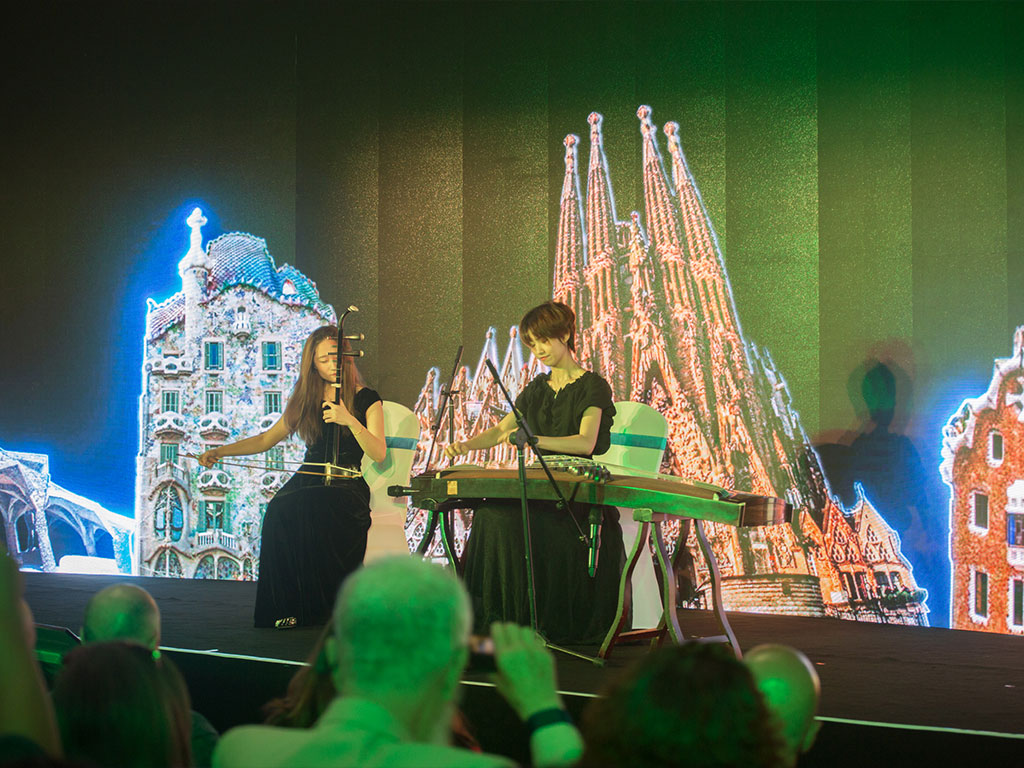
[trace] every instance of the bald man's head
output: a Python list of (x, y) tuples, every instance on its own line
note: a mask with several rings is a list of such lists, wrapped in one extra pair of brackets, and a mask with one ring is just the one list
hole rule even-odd
[(145, 589), (129, 584), (117, 584), (102, 589), (91, 598), (86, 608), (83, 630), (83, 642), (90, 643), (117, 640), (130, 640), (154, 649), (160, 645), (160, 613), (155, 601)]
[(798, 756), (811, 748), (820, 726), (815, 717), (820, 697), (820, 683), (817, 673), (809, 659), (800, 651), (784, 645), (769, 644), (755, 647), (744, 655), (743, 660), (753, 675), (768, 708), (779, 721), (791, 766), (795, 764)]

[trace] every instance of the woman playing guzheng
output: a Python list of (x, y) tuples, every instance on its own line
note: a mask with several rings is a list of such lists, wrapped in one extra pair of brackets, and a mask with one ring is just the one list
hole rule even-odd
[[(619, 577), (624, 556), (617, 510), (604, 507), (600, 557), (595, 578), (589, 577), (587, 563), (588, 549), (580, 534), (589, 526), (589, 507), (571, 504), (571, 510), (560, 510), (550, 501), (530, 501), (529, 506), (538, 629), (553, 643), (600, 643), (615, 615)], [(534, 450), (544, 454), (564, 454), (587, 457), (606, 452), (610, 444), (610, 429), (615, 411), (610, 386), (601, 376), (582, 367), (574, 357), (576, 320), (573, 310), (559, 302), (549, 301), (528, 311), (520, 323), (520, 337), (537, 359), (551, 370), (533, 378), (516, 398), (516, 404), (538, 441)], [(488, 502), (476, 508), (464, 556), (466, 585), (473, 601), (475, 631), (485, 634), (493, 621), (514, 621), (527, 626), (530, 622), (522, 520), (518, 500)], [(510, 413), (499, 424), (462, 442), (455, 442), (445, 450), (449, 457), (461, 456), (471, 451), (487, 449), (507, 440), (518, 428)]]

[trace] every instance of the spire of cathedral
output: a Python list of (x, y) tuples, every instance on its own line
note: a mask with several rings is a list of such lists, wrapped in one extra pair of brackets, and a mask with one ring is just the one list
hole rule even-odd
[(585, 247), (577, 159), (577, 145), (580, 138), (574, 134), (565, 136), (565, 175), (561, 194), (559, 223), (557, 239), (553, 298), (569, 306), (581, 318), (580, 276)]
[(610, 256), (615, 246), (615, 211), (606, 158), (604, 153), (601, 129), (603, 116), (596, 112), (592, 112), (587, 119), (590, 125), (590, 153), (587, 180), (586, 215), (586, 231), (587, 235), (586, 252), (588, 264), (603, 254)]
[(591, 146), (588, 173), (585, 228), (586, 236), (586, 265), (583, 273), (590, 305), (584, 307), (584, 315), (578, 318), (581, 332), (580, 358), (588, 360), (594, 369), (605, 377), (615, 394), (620, 396), (626, 392), (627, 380), (622, 343), (622, 326), (617, 268), (615, 256), (616, 242), (616, 217), (601, 133), (602, 116), (594, 111), (589, 116)]
[(672, 205), (672, 192), (667, 183), (665, 171), (656, 137), (656, 130), (651, 120), (652, 109), (648, 106), (642, 104), (637, 111), (637, 115), (641, 122), (641, 131), (643, 135), (643, 182), (646, 213), (646, 228), (656, 251), (664, 257), (680, 253), (680, 241), (679, 224)]

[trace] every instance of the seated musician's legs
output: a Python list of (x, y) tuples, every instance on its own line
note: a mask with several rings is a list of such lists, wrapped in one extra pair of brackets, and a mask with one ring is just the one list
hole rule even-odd
[(469, 539), (463, 556), (465, 584), (472, 601), (475, 633), (487, 635), (493, 621), (512, 621), (525, 625), (529, 625), (529, 605), (527, 600), (523, 537), (520, 508), (516, 503), (496, 502), (479, 506), (474, 512)]
[[(576, 514), (577, 526), (568, 513), (556, 509), (553, 504), (533, 502), (529, 507), (538, 627), (548, 640), (564, 643), (599, 643), (614, 619), (619, 579), (624, 558), (617, 513), (613, 508), (605, 509), (601, 553), (596, 578), (590, 579), (587, 569), (588, 550), (581, 538), (581, 531), (587, 531), (588, 517), (579, 510)], [(517, 503), (496, 503), (479, 507), (474, 515), (470, 538), (464, 555), (466, 584), (473, 602), (475, 632), (486, 633), (492, 621), (504, 620), (529, 625), (530, 619), (521, 509)]]
[(367, 530), (370, 522), (365, 487), (355, 483), (302, 488), (300, 492), (278, 495), (270, 504), (264, 519), (261, 537), (260, 570), (254, 618), (255, 627), (270, 627), (280, 619), (294, 618), (297, 625), (316, 625), (324, 623), (329, 618), (336, 592), (344, 578), (361, 564), (365, 553)]

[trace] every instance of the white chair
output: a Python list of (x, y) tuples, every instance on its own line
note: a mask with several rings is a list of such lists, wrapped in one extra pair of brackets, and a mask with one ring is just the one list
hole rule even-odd
[(387, 443), (387, 455), (382, 462), (376, 463), (364, 456), (362, 463), (363, 476), (370, 488), (371, 527), (368, 532), (364, 564), (388, 555), (410, 553), (405, 531), (407, 508), (404, 499), (397, 500), (387, 495), (387, 488), (391, 485), (408, 485), (414, 456), (420, 436), (420, 422), (414, 413), (404, 405), (390, 401), (383, 401), (385, 435)]
[[(646, 404), (629, 401), (615, 402), (616, 413), (611, 430), (611, 444), (609, 450), (596, 458), (603, 463), (617, 465), (628, 472), (658, 474), (667, 444), (668, 425), (663, 415)], [(632, 576), (632, 629), (657, 627), (663, 612), (662, 600), (655, 574), (653, 557), (639, 557)], [(629, 554), (640, 532), (641, 524), (633, 519), (632, 509), (620, 509), (620, 522), (625, 550)]]

